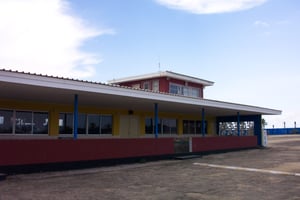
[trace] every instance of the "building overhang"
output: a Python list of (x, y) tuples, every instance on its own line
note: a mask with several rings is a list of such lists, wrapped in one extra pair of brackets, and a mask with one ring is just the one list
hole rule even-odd
[(236, 115), (237, 111), (241, 115), (276, 115), (281, 114), (280, 110), (266, 108), (220, 101), (204, 99), (192, 98), (181, 96), (144, 90), (118, 86), (78, 80), (61, 78), (13, 71), (0, 70), (0, 99), (7, 100), (14, 100), (55, 104), (61, 104), (72, 105), (74, 100), (74, 95), (77, 94), (79, 98), (79, 106), (91, 106), (110, 109), (140, 111), (153, 112), (153, 104), (158, 103), (160, 112), (168, 112), (180, 114), (200, 114), (203, 107), (207, 116), (223, 116)]

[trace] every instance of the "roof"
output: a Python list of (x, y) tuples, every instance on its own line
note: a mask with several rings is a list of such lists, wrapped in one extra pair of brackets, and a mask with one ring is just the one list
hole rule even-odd
[(205, 86), (211, 86), (215, 83), (214, 82), (198, 78), (190, 76), (177, 73), (169, 71), (159, 71), (159, 72), (141, 75), (128, 77), (117, 79), (109, 80), (108, 83), (114, 84), (118, 84), (126, 82), (142, 80), (154, 78), (163, 77), (168, 77), (185, 81), (190, 82), (201, 84)]
[(36, 74), (1, 69), (0, 72), (0, 100), (4, 100), (17, 99), (21, 101), (30, 101), (48, 104), (73, 104), (74, 98), (74, 94), (77, 94), (79, 98), (79, 105), (84, 106), (93, 106), (116, 109), (148, 111), (152, 113), (154, 103), (158, 103), (160, 112), (169, 112), (191, 114), (199, 114), (204, 107), (207, 115), (218, 116), (225, 116), (234, 115), (238, 112), (242, 115), (252, 115), (256, 114), (269, 115), (273, 115), (282, 114), (279, 110), (227, 102), (181, 96), (167, 93), (155, 92), (146, 90), (101, 83), (72, 79)]

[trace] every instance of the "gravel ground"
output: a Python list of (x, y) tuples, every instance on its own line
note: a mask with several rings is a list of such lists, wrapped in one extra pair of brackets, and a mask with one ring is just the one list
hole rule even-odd
[(216, 154), (212, 154), (197, 158), (184, 160), (165, 160), (153, 162), (141, 163), (76, 170), (15, 175), (8, 176), (6, 180), (0, 182), (0, 199), (7, 200), (26, 199), (49, 199), (53, 200), (58, 199), (102, 199), (110, 199), (108, 200), (121, 199), (125, 200), (146, 199), (219, 199), (237, 200), (268, 199), (272, 200), (279, 199), (300, 199), (300, 135), (293, 136), (273, 136), (268, 138), (268, 148), (239, 151)]

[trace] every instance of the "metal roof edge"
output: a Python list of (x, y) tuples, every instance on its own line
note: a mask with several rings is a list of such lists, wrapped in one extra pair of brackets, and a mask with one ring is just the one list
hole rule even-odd
[(211, 86), (215, 83), (214, 82), (199, 78), (181, 74), (169, 71), (160, 71), (158, 72), (152, 73), (134, 76), (132, 76), (121, 78), (109, 80), (108, 83), (118, 84), (120, 83), (132, 81), (136, 81), (146, 79), (160, 77), (168, 77), (172, 78), (179, 79), (191, 82), (202, 84), (205, 86)]
[[(147, 90), (121, 86), (112, 84), (108, 84), (86, 81), (75, 79), (64, 78), (37, 74), (14, 71), (10, 70), (0, 69), (0, 73), (1, 81), (5, 81), (15, 83), (31, 85), (36, 86), (48, 87), (81, 91), (85, 92), (104, 93), (113, 95), (117, 95), (131, 97), (136, 98), (156, 100), (160, 101), (180, 103), (210, 107), (236, 110), (245, 111), (257, 112), (263, 115), (277, 115), (281, 114), (281, 110), (272, 109), (254, 106), (235, 103), (221, 101), (208, 99), (202, 99), (189, 97), (167, 93), (155, 92)], [(5, 74), (1, 74), (2, 71)]]

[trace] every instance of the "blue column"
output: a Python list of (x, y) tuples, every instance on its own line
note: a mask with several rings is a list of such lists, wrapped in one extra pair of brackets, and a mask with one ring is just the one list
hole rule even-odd
[(237, 133), (239, 137), (240, 135), (240, 114), (241, 113), (237, 112)]
[(73, 137), (76, 141), (77, 137), (78, 131), (78, 96), (76, 93), (74, 96), (74, 111), (73, 116), (74, 114), (73, 121), (74, 119), (73, 124), (74, 131), (73, 133)]
[(262, 146), (262, 131), (261, 118), (262, 120), (261, 115), (256, 115), (254, 118), (254, 135), (258, 136), (257, 137), (258, 145), (261, 146)]
[(203, 107), (202, 109), (202, 119), (201, 123), (202, 121), (201, 126), (201, 131), (203, 138), (205, 135), (205, 111)]
[(155, 130), (154, 128), (155, 138), (158, 138), (158, 105), (156, 102), (154, 105), (154, 111), (155, 115), (154, 124), (155, 122), (154, 126)]

